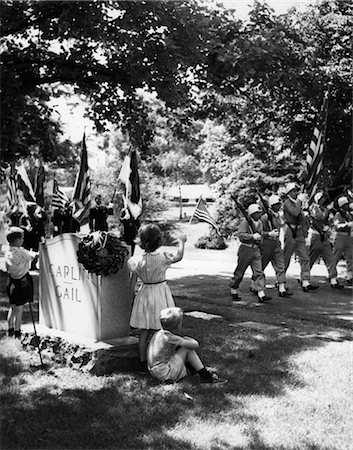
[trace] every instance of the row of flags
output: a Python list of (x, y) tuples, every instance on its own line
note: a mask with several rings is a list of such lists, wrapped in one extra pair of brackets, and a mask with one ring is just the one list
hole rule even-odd
[[(52, 209), (63, 208), (70, 202), (73, 207), (73, 215), (78, 222), (82, 225), (88, 222), (91, 205), (91, 184), (89, 172), (88, 158), (85, 134), (84, 133), (82, 142), (79, 171), (76, 177), (73, 192), (71, 200), (59, 185), (55, 178), (53, 182), (52, 203)], [(45, 172), (42, 163), (38, 168), (34, 190), (24, 165), (22, 163), (16, 171), (12, 171), (7, 178), (7, 208), (10, 212), (16, 205), (22, 205), (26, 211), (25, 202), (31, 202), (35, 203), (39, 206), (44, 207), (44, 190)], [(128, 208), (136, 220), (142, 212), (142, 200), (140, 192), (140, 188), (137, 159), (136, 151), (132, 151), (125, 158), (118, 179), (125, 185), (124, 206)], [(21, 190), (21, 196), (18, 195)]]

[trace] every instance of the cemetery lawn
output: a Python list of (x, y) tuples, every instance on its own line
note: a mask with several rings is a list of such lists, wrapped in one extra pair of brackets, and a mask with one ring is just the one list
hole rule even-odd
[[(53, 364), (41, 370), (37, 352), (23, 352), (18, 341), (5, 337), (6, 324), (4, 310), (6, 299), (2, 296), (1, 335), (1, 449), (257, 449), (291, 449), (349, 450), (353, 441), (352, 378), (353, 351), (349, 326), (338, 320), (325, 319), (326, 315), (310, 314), (310, 298), (296, 289), (297, 302), (307, 302), (309, 308), (280, 308), (277, 297), (271, 304), (258, 307), (253, 301), (235, 306), (222, 294), (221, 281), (205, 277), (201, 285), (199, 280), (174, 280), (170, 283), (176, 301), (186, 312), (199, 311), (222, 316), (211, 320), (185, 315), (184, 334), (193, 336), (201, 342), (201, 358), (221, 376), (229, 379), (229, 383), (217, 386), (201, 385), (197, 376), (175, 384), (159, 384), (148, 376), (130, 372), (98, 376)], [(333, 293), (323, 286), (319, 297), (324, 302)], [(350, 292), (340, 293), (341, 298), (349, 304)], [(261, 328), (265, 324), (274, 326)]]

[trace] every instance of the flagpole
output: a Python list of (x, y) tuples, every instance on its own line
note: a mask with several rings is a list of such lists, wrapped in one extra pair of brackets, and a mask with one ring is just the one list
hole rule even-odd
[(201, 201), (202, 197), (202, 195), (200, 196), (195, 208), (193, 213), (188, 224), (190, 225), (193, 219), (195, 212), (197, 209)]

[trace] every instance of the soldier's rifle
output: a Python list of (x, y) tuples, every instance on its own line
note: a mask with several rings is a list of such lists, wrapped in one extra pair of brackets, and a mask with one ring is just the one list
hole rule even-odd
[(235, 204), (237, 208), (241, 213), (246, 220), (249, 226), (252, 233), (255, 234), (256, 232), (253, 227), (253, 225), (251, 221), (244, 208), (232, 194), (231, 197)]
[(272, 220), (272, 215), (270, 211), (269, 212), (269, 207), (267, 202), (262, 195), (258, 189), (256, 189), (256, 192), (263, 208), (263, 209), (266, 213), (267, 214), (270, 227), (270, 228), (272, 231), (275, 227)]

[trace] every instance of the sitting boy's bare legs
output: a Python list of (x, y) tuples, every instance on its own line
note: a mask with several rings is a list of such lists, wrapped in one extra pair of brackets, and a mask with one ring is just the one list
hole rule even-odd
[(196, 351), (188, 348), (182, 347), (176, 352), (183, 358), (184, 362), (189, 362), (193, 368), (200, 377), (202, 383), (206, 383), (219, 384), (227, 383), (228, 380), (219, 378), (218, 375), (209, 372), (200, 359)]
[(177, 352), (182, 358), (185, 361), (183, 362), (188, 361), (191, 365), (197, 372), (201, 370), (204, 366), (195, 350), (188, 349), (184, 347), (181, 347)]

